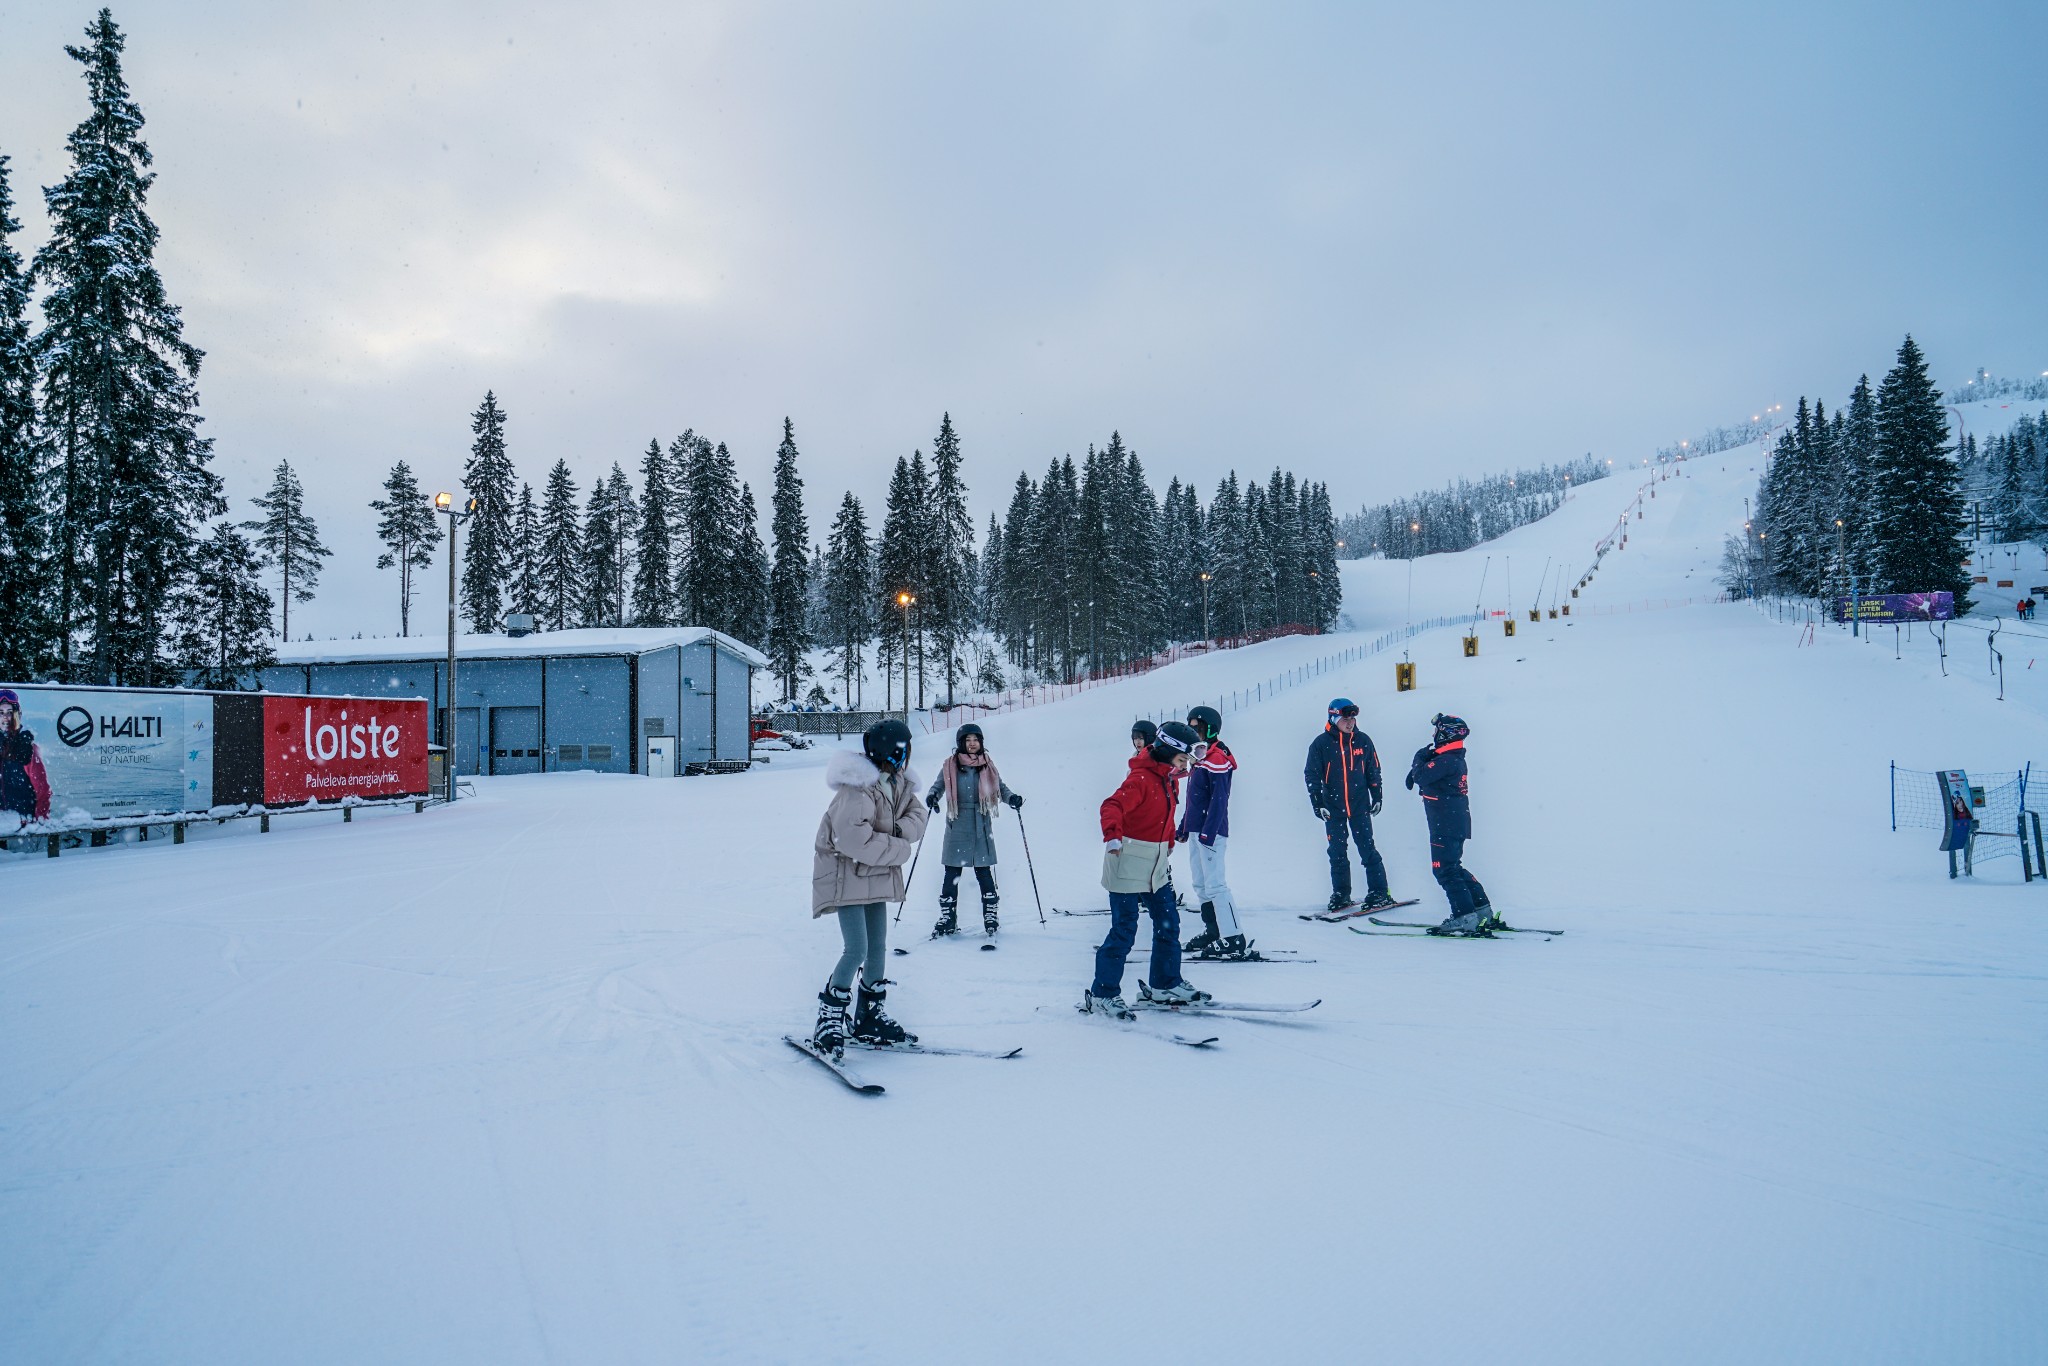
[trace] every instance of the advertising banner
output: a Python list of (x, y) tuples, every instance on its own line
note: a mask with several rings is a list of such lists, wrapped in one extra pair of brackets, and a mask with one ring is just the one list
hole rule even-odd
[(1853, 615), (1865, 623), (1884, 624), (1951, 620), (1954, 616), (1953, 593), (1946, 591), (1930, 593), (1910, 594), (1874, 594), (1857, 597), (1839, 597), (1834, 600), (1834, 620), (1847, 623)]
[(213, 806), (213, 699), (210, 695), (159, 691), (0, 685), (0, 832), (38, 821), (53, 827), (85, 826), (105, 818), (203, 811)]
[(1964, 849), (1969, 846), (1976, 823), (1972, 813), (1973, 805), (1981, 805), (1982, 797), (1971, 788), (1965, 770), (1940, 771), (1936, 776), (1944, 808), (1943, 836), (1939, 848), (1944, 851)]
[(385, 798), (428, 793), (429, 703), (425, 700), (296, 697), (263, 697), (263, 803), (274, 806), (346, 798)]

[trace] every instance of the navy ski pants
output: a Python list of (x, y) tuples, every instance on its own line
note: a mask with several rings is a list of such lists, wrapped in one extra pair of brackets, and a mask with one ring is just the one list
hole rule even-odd
[(1462, 852), (1465, 840), (1457, 838), (1432, 838), (1430, 847), (1433, 875), (1446, 894), (1454, 916), (1471, 913), (1489, 904), (1485, 889), (1462, 863)]
[(1370, 814), (1361, 807), (1355, 807), (1349, 816), (1339, 808), (1325, 823), (1333, 893), (1349, 900), (1352, 884), (1346, 830), (1358, 845), (1359, 857), (1366, 870), (1369, 893), (1388, 894), (1388, 882), (1384, 863), (1374, 844)]
[(1111, 928), (1097, 951), (1092, 994), (1098, 997), (1120, 996), (1126, 959), (1135, 942), (1140, 909), (1150, 912), (1153, 929), (1148, 985), (1159, 990), (1179, 984), (1181, 949), (1176, 893), (1170, 881), (1158, 890), (1147, 894), (1110, 893)]

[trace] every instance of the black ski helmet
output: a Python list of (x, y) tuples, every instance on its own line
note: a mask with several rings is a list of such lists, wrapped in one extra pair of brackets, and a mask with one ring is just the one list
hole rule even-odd
[(1147, 719), (1139, 719), (1133, 723), (1131, 730), (1132, 739), (1140, 741), (1148, 748), (1157, 740), (1158, 728), (1153, 722)]
[(1213, 742), (1219, 737), (1222, 719), (1220, 712), (1215, 708), (1205, 705), (1198, 705), (1190, 709), (1187, 715), (1187, 723), (1194, 728), (1204, 741)]
[(1438, 747), (1466, 739), (1470, 733), (1468, 724), (1461, 718), (1447, 714), (1437, 714), (1432, 718), (1433, 732), (1433, 743)]
[(911, 752), (912, 734), (906, 723), (893, 717), (878, 722), (868, 728), (863, 736), (863, 750), (869, 760), (886, 773), (900, 773), (907, 766)]
[(979, 724), (969, 722), (959, 727), (956, 733), (956, 753), (964, 752), (966, 739), (971, 736), (982, 740), (984, 753), (986, 749), (986, 738)]
[(1158, 728), (1157, 738), (1150, 748), (1150, 757), (1158, 763), (1170, 763), (1176, 756), (1185, 755), (1192, 757), (1196, 746), (1204, 743), (1193, 728), (1184, 723), (1170, 721)]

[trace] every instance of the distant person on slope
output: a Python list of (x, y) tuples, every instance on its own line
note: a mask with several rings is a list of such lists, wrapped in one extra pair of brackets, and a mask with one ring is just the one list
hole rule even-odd
[(1419, 792), (1425, 804), (1433, 873), (1449, 900), (1451, 915), (1429, 931), (1433, 934), (1491, 938), (1490, 925), (1494, 920), (1486, 891), (1462, 864), (1463, 845), (1471, 836), (1467, 765), (1464, 750), (1470, 727), (1462, 719), (1441, 713), (1433, 718), (1433, 741), (1416, 752), (1404, 785)]
[(945, 875), (939, 899), (940, 915), (933, 931), (934, 937), (957, 934), (958, 883), (963, 868), (973, 867), (979, 885), (985, 934), (993, 936), (999, 929), (999, 898), (992, 870), (997, 860), (992, 827), (1000, 803), (1006, 803), (1015, 811), (1025, 800), (1006, 786), (985, 749), (985, 738), (980, 726), (970, 722), (957, 730), (955, 752), (948, 756), (926, 797), (926, 807), (936, 815), (943, 795), (948, 819), (943, 848)]
[(1206, 752), (1192, 765), (1185, 810), (1176, 833), (1178, 840), (1188, 845), (1192, 878), (1205, 928), (1186, 944), (1186, 952), (1202, 958), (1238, 960), (1247, 956), (1250, 948), (1239, 923), (1225, 873), (1225, 856), (1229, 837), (1228, 810), (1232, 781), (1237, 764), (1231, 751), (1220, 739), (1221, 714), (1214, 707), (1197, 706), (1189, 710), (1187, 722), (1206, 744)]
[(48, 818), (51, 798), (51, 791), (33, 732), (21, 726), (21, 704), (17, 693), (10, 689), (0, 689), (0, 810), (14, 813), (24, 822)]
[(847, 1009), (856, 971), (862, 972), (857, 1013), (850, 1028), (853, 1039), (874, 1044), (914, 1043), (916, 1039), (885, 1013), (887, 901), (902, 901), (906, 893), (904, 872), (926, 830), (927, 816), (916, 795), (917, 779), (908, 767), (912, 736), (905, 722), (889, 718), (870, 727), (863, 736), (863, 753), (841, 750), (829, 759), (825, 781), (834, 794), (814, 839), (813, 916), (837, 913), (845, 949), (819, 998), (820, 1005), (812, 1042), (823, 1052), (838, 1055), (848, 1037)]
[(1170, 879), (1170, 854), (1174, 840), (1177, 783), (1186, 773), (1201, 742), (1195, 732), (1183, 723), (1167, 722), (1150, 748), (1130, 758), (1125, 781), (1099, 807), (1104, 849), (1102, 884), (1109, 893), (1112, 927), (1097, 951), (1093, 980), (1080, 1009), (1129, 1020), (1133, 1015), (1120, 993), (1127, 956), (1135, 942), (1139, 912), (1145, 909), (1154, 923), (1148, 976), (1151, 998), (1181, 1005), (1209, 998), (1180, 977), (1179, 921), (1175, 895)]
[(1148, 719), (1139, 719), (1133, 723), (1130, 737), (1134, 752), (1141, 753), (1147, 750), (1157, 741), (1158, 727)]
[(1383, 797), (1381, 768), (1371, 738), (1357, 729), (1358, 705), (1341, 696), (1328, 703), (1325, 729), (1309, 746), (1304, 776), (1313, 811), (1325, 827), (1332, 888), (1328, 909), (1334, 911), (1352, 904), (1347, 834), (1356, 841), (1369, 886), (1363, 907), (1376, 910), (1396, 903), (1389, 891), (1384, 863), (1374, 843), (1371, 820), (1381, 810)]

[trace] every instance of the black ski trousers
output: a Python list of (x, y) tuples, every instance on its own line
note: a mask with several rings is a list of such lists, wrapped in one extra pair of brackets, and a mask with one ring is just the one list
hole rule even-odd
[(1463, 838), (1433, 837), (1430, 846), (1433, 875), (1446, 894), (1454, 916), (1471, 913), (1489, 904), (1487, 894), (1476, 878), (1462, 865)]

